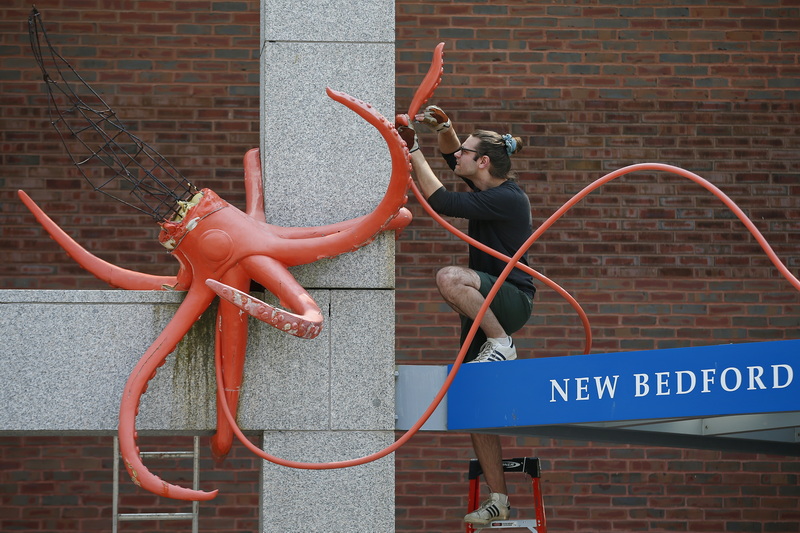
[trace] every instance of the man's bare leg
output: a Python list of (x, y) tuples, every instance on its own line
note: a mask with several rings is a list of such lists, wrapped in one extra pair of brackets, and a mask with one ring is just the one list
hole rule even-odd
[[(476, 317), (485, 300), (484, 296), (479, 292), (480, 286), (480, 278), (472, 269), (452, 266), (443, 268), (437, 272), (436, 281), (439, 291), (445, 301), (458, 313), (472, 319)], [(487, 310), (480, 325), (487, 337), (494, 338), (503, 338), (508, 335), (498, 321), (491, 309)]]
[[(474, 320), (485, 301), (485, 297), (480, 292), (480, 278), (475, 271), (462, 267), (451, 266), (438, 270), (436, 278), (437, 286), (444, 300), (458, 313)], [(473, 448), (482, 468), (485, 480), (491, 493), (508, 494), (502, 462), (502, 450), (499, 436), (488, 434), (471, 434)], [(487, 309), (480, 326), (488, 338), (503, 338), (508, 336), (500, 324), (491, 309)], [(482, 511), (477, 510), (464, 518), (473, 523), (482, 523), (490, 513), (483, 516), (480, 521), (475, 521), (474, 515)]]
[(474, 450), (482, 468), (485, 480), (491, 492), (495, 493), (508, 494), (502, 462), (502, 449), (500, 440), (500, 436), (491, 434), (473, 433), (471, 436)]

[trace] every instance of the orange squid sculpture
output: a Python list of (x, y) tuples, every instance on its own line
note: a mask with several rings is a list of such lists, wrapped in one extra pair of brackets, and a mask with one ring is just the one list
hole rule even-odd
[[(218, 410), (222, 400), (235, 417), (243, 375), (248, 327), (248, 314), (290, 335), (309, 339), (318, 336), (324, 319), (318, 305), (287, 268), (354, 251), (373, 241), (380, 232), (392, 230), (399, 233), (411, 220), (411, 213), (404, 207), (411, 179), (408, 150), (394, 126), (370, 105), (339, 91), (327, 89), (328, 97), (350, 109), (376, 128), (386, 143), (393, 166), (385, 196), (370, 214), (334, 224), (307, 228), (280, 227), (265, 222), (259, 150), (253, 149), (244, 156), (245, 210), (239, 210), (208, 189), (196, 190), (166, 208), (170, 216), (158, 221), (161, 228), (159, 240), (180, 263), (176, 276), (154, 276), (118, 267), (93, 255), (64, 232), (23, 190), (18, 196), (46, 231), (80, 266), (114, 287), (131, 290), (186, 290), (186, 295), (172, 319), (140, 359), (125, 384), (120, 405), (118, 430), (121, 454), (128, 473), (136, 484), (156, 494), (180, 500), (206, 500), (214, 498), (217, 491), (197, 491), (165, 482), (149, 471), (141, 461), (137, 444), (136, 418), (142, 397), (159, 367), (218, 295), (221, 299), (217, 310), (215, 350), (221, 361), (225, 393), (218, 395)], [(110, 117), (114, 112), (95, 112), (89, 120), (91, 108), (64, 87), (70, 85), (61, 69), (78, 76), (50, 46), (35, 8), (29, 19), (32, 45), (51, 97), (51, 115), (64, 102), (95, 125), (93, 129), (101, 141), (100, 147), (91, 147), (92, 154), (114, 159), (115, 137), (123, 132), (127, 139), (138, 140)], [(443, 43), (436, 48), (431, 68), (411, 102), (414, 112), (431, 96), (441, 80)], [(228, 419), (218, 415), (216, 433), (212, 439), (212, 452), (217, 459), (225, 456), (232, 446), (233, 432)], [(276, 307), (247, 294), (253, 280), (279, 299)], [(68, 129), (67, 135), (60, 132), (66, 145), (86, 129)], [(59, 78), (53, 78), (43, 64), (47, 62), (59, 70)], [(165, 187), (150, 185), (147, 192), (152, 197)], [(139, 154), (150, 148), (143, 143), (135, 142)], [(65, 121), (52, 121), (57, 130)], [(156, 158), (160, 170), (165, 164)]]

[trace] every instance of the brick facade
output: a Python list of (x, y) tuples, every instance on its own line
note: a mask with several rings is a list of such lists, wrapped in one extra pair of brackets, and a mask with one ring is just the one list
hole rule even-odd
[[(693, 171), (717, 185), (744, 210), (793, 273), (800, 267), (800, 6), (794, 0), (636, 2), (595, 0), (590, 2), (514, 1), (483, 2), (402, 0), (397, 3), (397, 110), (405, 109), (437, 42), (446, 41), (445, 78), (435, 97), (464, 134), (479, 126), (520, 135), (527, 146), (514, 160), (520, 183), (530, 195), (536, 227), (583, 187), (608, 172), (639, 162), (663, 162)], [(642, 172), (618, 179), (589, 196), (551, 227), (531, 248), (531, 265), (572, 292), (591, 318), (594, 353), (800, 338), (800, 297), (777, 272), (741, 223), (710, 193), (686, 179), (664, 173)], [(50, 33), (65, 39), (79, 72), (90, 75), (128, 126), (165, 154), (188, 178), (241, 204), (241, 156), (258, 142), (258, 2), (37, 1)], [(799, 532), (798, 459), (749, 454), (507, 437), (506, 455), (538, 455), (543, 459), (545, 500), (552, 532), (700, 531)], [(47, 123), (37, 72), (28, 50), (25, 20), (30, 4), (15, 0), (0, 8), (3, 54), (0, 58), (1, 238), (0, 288), (105, 288), (67, 259), (17, 203), (14, 192), (24, 187), (65, 229), (106, 260), (134, 269), (159, 274), (174, 272), (174, 263), (155, 242), (156, 225), (86, 191), (85, 184), (65, 167), (64, 156)], [(0, 531), (108, 530), (110, 439), (2, 437)], [(427, 218), (412, 200), (415, 218), (397, 246), (397, 362), (446, 364), (455, 356), (457, 327), (454, 314), (440, 301), (432, 280), (438, 267), (465, 262), (466, 247)], [(397, 452), (397, 531), (458, 531), (466, 503), (466, 460), (472, 455), (465, 436), (426, 432)], [(515, 337), (523, 356), (562, 356), (583, 351), (583, 330), (573, 310), (554, 292), (540, 285), (530, 324)], [(242, 507), (255, 507), (256, 462), (244, 454), (203, 477), (243, 475), (235, 503), (205, 504), (208, 515), (231, 519), (200, 524), (207, 531), (254, 531), (253, 518)], [(456, 185), (432, 150), (432, 136), (424, 133), (420, 140), (435, 169)], [(526, 484), (514, 483), (513, 506), (524, 509)], [(75, 501), (78, 493), (95, 502)]]

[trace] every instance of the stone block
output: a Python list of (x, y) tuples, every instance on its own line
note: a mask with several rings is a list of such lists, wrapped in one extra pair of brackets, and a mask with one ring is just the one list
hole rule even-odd
[[(0, 431), (17, 432), (111, 432), (116, 431), (121, 394), (128, 376), (147, 348), (167, 325), (181, 301), (184, 293), (153, 291), (42, 291), (9, 290), (0, 292), (0, 331), (4, 331), (4, 347), (0, 354), (0, 401), (4, 407), (0, 412)], [(158, 372), (145, 393), (137, 422), (139, 429), (173, 432), (208, 431), (214, 427), (213, 312), (205, 314)]]
[[(393, 2), (382, 0), (315, 0), (306, 4), (298, 11), (298, 4), (289, 0), (268, 0), (262, 10), (262, 36), (264, 41), (294, 41), (386, 43), (395, 41), (394, 28), (395, 7)], [(288, 16), (300, 12), (303, 16)]]
[(251, 333), (242, 391), (239, 421), (243, 429), (308, 430), (350, 429), (357, 430), (394, 429), (394, 334), (393, 315), (394, 295), (392, 291), (318, 291), (311, 293), (324, 312), (325, 323), (319, 337), (310, 340), (292, 337), (263, 324), (251, 321)]
[[(173, 316), (183, 298), (183, 293), (154, 291), (42, 291), (0, 290), (0, 331), (6, 332), (4, 348), (0, 353), (0, 400), (5, 407), (0, 414), (0, 432), (115, 432), (122, 389), (137, 362)], [(332, 429), (385, 430), (394, 428), (393, 291), (311, 291), (324, 313), (325, 323), (317, 339), (298, 339), (251, 318), (244, 380), (239, 411), (239, 423), (246, 430), (327, 430)], [(214, 315), (214, 305), (199, 320), (150, 383), (142, 401), (136, 427), (142, 431), (182, 433), (211, 432), (215, 426)]]
[[(262, 117), (264, 121), (261, 147), (266, 217), (269, 223), (283, 226), (302, 227), (316, 226), (344, 221), (371, 213), (385, 195), (391, 171), (391, 162), (386, 144), (376, 129), (353, 112), (326, 96), (326, 87), (345, 92), (370, 104), (392, 121), (394, 114), (394, 43), (317, 43), (293, 42), (265, 42), (262, 60)], [(293, 269), (298, 280), (307, 287), (393, 288), (394, 242), (390, 233), (358, 251)]]
[[(392, 453), (386, 457), (360, 466), (331, 470), (310, 470), (288, 469), (265, 461), (262, 472), (262, 531), (302, 532), (313, 531), (335, 531), (387, 533), (394, 532), (394, 457)], [(287, 431), (283, 432), (265, 432), (263, 437), (264, 449), (282, 458), (319, 463), (353, 459), (377, 452), (393, 443), (393, 431), (369, 432), (307, 432)]]

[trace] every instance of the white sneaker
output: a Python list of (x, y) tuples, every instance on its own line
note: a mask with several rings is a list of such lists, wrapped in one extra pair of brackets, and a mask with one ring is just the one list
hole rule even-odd
[(474, 511), (468, 514), (464, 518), (465, 522), (475, 525), (486, 525), (495, 520), (503, 520), (508, 519), (510, 512), (510, 507), (507, 495), (499, 493), (491, 493), (489, 498), (485, 501)]
[(469, 363), (493, 362), (513, 360), (517, 358), (516, 349), (512, 340), (510, 346), (503, 346), (491, 339), (484, 343), (477, 357)]

